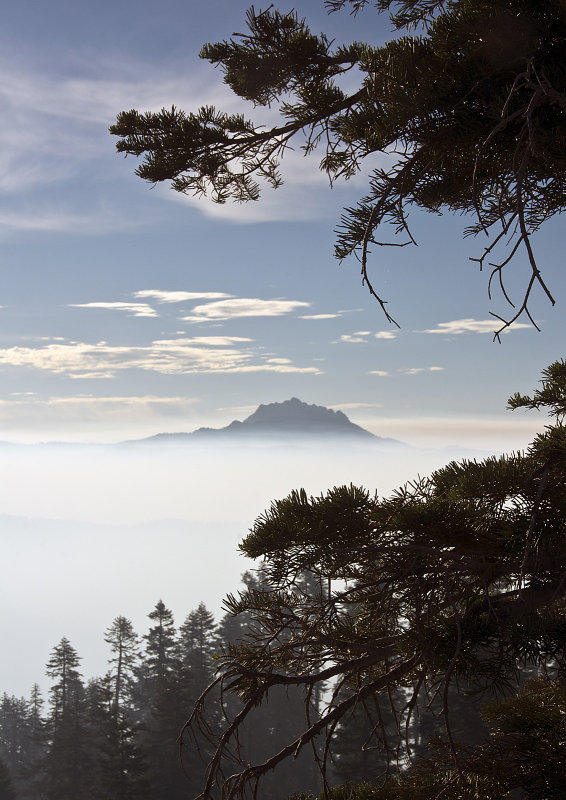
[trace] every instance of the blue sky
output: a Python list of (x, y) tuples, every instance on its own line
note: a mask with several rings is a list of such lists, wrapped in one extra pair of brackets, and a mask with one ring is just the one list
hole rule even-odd
[[(371, 275), (402, 327), (390, 327), (360, 282), (358, 262), (338, 264), (332, 256), (333, 233), (342, 209), (364, 193), (366, 174), (330, 190), (314, 158), (304, 159), (298, 147), (283, 164), (284, 187), (276, 192), (266, 187), (258, 204), (221, 206), (179, 196), (163, 185), (152, 189), (134, 176), (135, 160), (117, 155), (108, 128), (122, 108), (155, 109), (173, 104), (191, 110), (206, 102), (231, 111), (241, 107), (222, 82), (221, 73), (197, 58), (200, 46), (244, 29), (245, 2), (210, 0), (207, 4), (123, 0), (119, 3), (52, 0), (48, 3), (8, 0), (0, 24), (0, 106), (4, 115), (0, 136), (0, 372), (0, 439), (110, 441), (207, 425), (220, 426), (250, 413), (258, 404), (295, 397), (340, 409), (372, 431), (418, 443), (448, 441), (521, 447), (540, 422), (504, 411), (510, 392), (532, 390), (544, 366), (563, 355), (563, 276), (559, 219), (534, 238), (540, 264), (559, 305), (554, 309), (538, 294), (531, 305), (542, 332), (522, 324), (493, 345), (489, 311), (508, 312), (500, 295), (488, 301), (486, 278), (468, 258), (480, 254), (482, 242), (461, 238), (465, 219), (412, 215), (418, 247), (373, 252)], [(327, 16), (321, 0), (304, 0), (295, 6), (316, 31), (325, 30), (339, 41), (367, 38), (377, 42), (389, 36), (389, 22), (370, 9), (354, 20), (344, 13)], [(518, 298), (526, 273), (519, 259), (509, 285)], [(259, 121), (274, 117), (251, 107), (246, 113)]]

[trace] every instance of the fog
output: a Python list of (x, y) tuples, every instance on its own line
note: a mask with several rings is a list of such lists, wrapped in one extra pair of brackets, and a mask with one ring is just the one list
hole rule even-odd
[(140, 636), (150, 627), (146, 616), (160, 598), (174, 611), (177, 625), (202, 601), (219, 617), (223, 595), (239, 587), (241, 573), (253, 566), (238, 553), (238, 543), (261, 512), (292, 489), (302, 487), (316, 495), (335, 485), (352, 482), (384, 495), (408, 480), (424, 474), (454, 458), (483, 455), (462, 450), (420, 450), (415, 448), (319, 444), (289, 446), (258, 442), (251, 446), (210, 444), (178, 446), (4, 446), (0, 478), (0, 507), (4, 564), (1, 597), (0, 637), (5, 645), (0, 667), (0, 692), (27, 696), (34, 681), (47, 688), (43, 670), (52, 648), (66, 635), (82, 658), (82, 672), (86, 678), (106, 672), (107, 649), (102, 634), (118, 614), (130, 618)]

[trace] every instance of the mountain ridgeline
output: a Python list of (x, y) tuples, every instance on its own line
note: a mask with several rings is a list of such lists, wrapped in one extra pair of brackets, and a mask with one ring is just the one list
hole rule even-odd
[(190, 433), (162, 433), (138, 441), (138, 443), (169, 443), (173, 444), (191, 441), (251, 441), (262, 439), (281, 441), (294, 440), (307, 440), (336, 439), (387, 445), (401, 445), (397, 440), (377, 436), (349, 420), (344, 413), (321, 406), (308, 404), (294, 397), (283, 402), (259, 405), (255, 412), (242, 421), (235, 420), (223, 428), (200, 428)]

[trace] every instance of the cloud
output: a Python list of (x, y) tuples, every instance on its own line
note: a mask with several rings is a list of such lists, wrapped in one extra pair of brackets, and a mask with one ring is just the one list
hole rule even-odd
[(139, 317), (157, 317), (158, 315), (154, 309), (145, 303), (108, 302), (91, 302), (82, 304), (69, 304), (70, 307), (81, 308), (89, 308), (105, 310), (112, 310), (123, 311), (132, 316)]
[[(358, 183), (360, 187), (365, 180), (364, 173), (347, 183), (339, 182), (334, 183), (334, 192), (330, 193), (328, 176), (320, 170), (320, 160), (322, 153), (315, 152), (306, 156), (301, 148), (287, 148), (279, 169), (284, 182), (276, 191), (264, 180), (258, 180), (261, 194), (260, 201), (239, 203), (231, 201), (224, 203), (216, 203), (208, 196), (185, 195), (162, 188), (157, 191), (163, 197), (171, 201), (181, 203), (192, 207), (210, 218), (242, 224), (251, 224), (261, 222), (301, 222), (333, 216), (336, 212), (336, 193), (347, 192)], [(263, 123), (269, 125), (268, 119), (264, 116)], [(274, 117), (274, 125), (281, 121)], [(248, 115), (247, 108), (244, 113)]]
[(382, 339), (389, 340), (394, 339), (398, 336), (395, 332), (391, 331), (379, 331), (374, 334), (374, 337), (378, 339)]
[(199, 398), (183, 396), (133, 395), (114, 395), (98, 396), (91, 394), (79, 394), (68, 396), (23, 396), (0, 400), (0, 423), (3, 428), (3, 438), (14, 441), (62, 440), (73, 441), (97, 440), (102, 441), (113, 441), (150, 435), (158, 431), (177, 430), (189, 430), (195, 427), (190, 421), (198, 418)]
[[(436, 334), (456, 335), (468, 333), (488, 333), (493, 334), (495, 329), (499, 327), (499, 323), (495, 320), (476, 320), (472, 318), (465, 318), (441, 323), (435, 328), (417, 332)], [(515, 323), (512, 327), (505, 329), (505, 333), (522, 328), (531, 328), (532, 326), (526, 323)]]
[(380, 403), (356, 402), (347, 403), (334, 404), (328, 407), (334, 409), (341, 409), (339, 410), (348, 409), (371, 408), (380, 408), (384, 405)]
[(248, 346), (253, 340), (241, 337), (214, 336), (202, 337), (157, 340), (146, 346), (113, 346), (103, 341), (93, 344), (81, 342), (52, 343), (38, 347), (13, 347), (0, 349), (0, 365), (31, 368), (74, 378), (112, 378), (124, 370), (134, 369), (169, 375), (177, 375), (199, 373), (240, 373), (269, 372), (322, 374), (317, 367), (298, 367), (288, 360), (269, 360)]
[[(78, 53), (71, 53), (72, 64), (66, 64), (64, 51), (56, 60), (38, 65), (32, 51), (26, 53), (4, 41), (0, 64), (0, 104), (10, 123), (0, 128), (0, 195), (9, 196), (1, 215), (0, 228), (12, 232), (31, 230), (62, 230), (74, 232), (126, 229), (148, 221), (140, 219), (139, 210), (130, 208), (123, 212), (116, 200), (108, 202), (111, 208), (103, 228), (88, 218), (102, 216), (96, 209), (99, 177), (103, 173), (105, 181), (124, 174), (124, 170), (118, 159), (112, 156), (112, 141), (108, 135), (108, 126), (121, 108), (135, 108), (154, 110), (181, 103), (193, 108), (203, 104), (219, 105), (228, 110), (237, 110), (242, 104), (217, 77), (204, 67), (191, 70), (191, 74), (170, 59), (163, 70), (156, 69), (154, 64), (112, 57), (102, 51), (98, 59), (84, 57), (82, 64)], [(59, 190), (60, 208), (54, 209), (51, 199), (54, 185), (68, 182), (82, 174), (82, 186), (90, 175), (84, 214), (79, 213)], [(30, 190), (49, 189), (49, 199), (37, 191), (32, 195)], [(24, 196), (29, 195), (25, 204), (18, 202), (16, 195)], [(104, 162), (104, 168), (97, 167), (97, 162)]]
[(87, 235), (109, 233), (137, 227), (148, 221), (141, 218), (125, 218), (120, 211), (110, 211), (103, 207), (88, 210), (83, 213), (76, 213), (63, 207), (53, 208), (32, 209), (27, 206), (18, 210), (11, 208), (0, 208), (0, 233), (38, 231), (55, 233), (69, 231), (75, 234)]
[(389, 372), (381, 370), (373, 370), (368, 373), (371, 374), (377, 375), (381, 377), (384, 377), (389, 375)]
[(227, 412), (239, 414), (249, 413), (253, 412), (257, 409), (257, 405), (242, 405), (238, 406), (219, 407), (215, 409), (218, 412)]
[(301, 315), (299, 318), (309, 320), (316, 320), (336, 318), (342, 315), (335, 313), (333, 314), (327, 314), (305, 315)]
[(159, 303), (175, 303), (203, 299), (213, 300), (233, 297), (233, 295), (221, 292), (196, 292), (159, 290), (151, 289), (149, 290), (143, 290), (135, 292), (133, 296), (137, 298), (153, 298)]
[(67, 418), (96, 419), (100, 417), (117, 416), (128, 418), (133, 414), (137, 416), (152, 416), (156, 413), (167, 415), (184, 413), (196, 403), (199, 399), (181, 396), (167, 397), (153, 395), (131, 396), (97, 396), (90, 394), (82, 394), (70, 396), (54, 396), (46, 398), (42, 398), (33, 393), (22, 393), (16, 399), (6, 400), (0, 399), (0, 410), (5, 412), (17, 407), (26, 407), (30, 409), (40, 409), (42, 413), (49, 413), (53, 416), (61, 416)]
[[(103, 174), (105, 180), (124, 177), (124, 167), (111, 154), (108, 127), (120, 109), (134, 108), (155, 111), (173, 106), (195, 109), (202, 105), (214, 106), (230, 113), (250, 113), (248, 105), (233, 93), (208, 66), (193, 62), (187, 70), (187, 59), (167, 58), (161, 70), (152, 62), (114, 56), (102, 50), (97, 59), (72, 52), (72, 63), (64, 63), (66, 52), (53, 62), (37, 65), (34, 52), (14, 48), (6, 41), (0, 59), (0, 103), (10, 121), (0, 132), (0, 192), (13, 196), (39, 187), (46, 189), (88, 174), (96, 177), (89, 185), (88, 197), (93, 198), (98, 190), (98, 176)], [(328, 177), (319, 169), (320, 153), (305, 156), (301, 147), (286, 150), (281, 169), (285, 184), (276, 192), (263, 181), (261, 202), (216, 204), (211, 199), (179, 194), (164, 184), (157, 187), (153, 197), (168, 202), (180, 203), (209, 218), (244, 224), (263, 222), (302, 221), (332, 217), (336, 214), (336, 206), (347, 205), (353, 190), (365, 183), (365, 172), (353, 176), (348, 184), (340, 182), (333, 194), (328, 191)], [(37, 195), (31, 207), (19, 209), (13, 202), (5, 208), (4, 229), (14, 232), (44, 228), (77, 232), (88, 227), (88, 219), (81, 219), (79, 229), (73, 222), (75, 212), (69, 200), (50, 220), (44, 197)], [(130, 208), (114, 217), (114, 230), (142, 224), (139, 211)], [(276, 110), (262, 109), (261, 123), (267, 127), (278, 124), (280, 119)], [(376, 166), (388, 164), (391, 158), (379, 153), (375, 156)], [(117, 200), (110, 202), (118, 212)]]
[(365, 337), (369, 336), (371, 332), (369, 331), (359, 331), (352, 334), (345, 334), (341, 335), (339, 341), (343, 342), (352, 343), (367, 343), (367, 339)]
[[(56, 60), (39, 62), (34, 50), (4, 41), (0, 63), (0, 104), (11, 123), (0, 130), (0, 192), (9, 195), (2, 226), (6, 231), (43, 230), (86, 231), (89, 227), (88, 216), (103, 183), (114, 180), (114, 186), (120, 187), (124, 181), (132, 182), (133, 165), (125, 169), (120, 160), (112, 155), (112, 141), (108, 136), (108, 125), (114, 122), (117, 111), (132, 108), (155, 111), (173, 106), (194, 110), (203, 105), (214, 106), (230, 113), (250, 114), (249, 105), (230, 90), (209, 66), (183, 55), (178, 59), (171, 55), (158, 68), (153, 60), (139, 60), (100, 50), (96, 57), (71, 50), (57, 54)], [(340, 181), (333, 193), (328, 191), (328, 178), (319, 168), (321, 152), (305, 157), (302, 147), (287, 148), (282, 164), (283, 186), (275, 191), (263, 181), (261, 202), (216, 204), (211, 199), (183, 195), (173, 191), (165, 183), (157, 187), (152, 198), (162, 202), (163, 214), (168, 213), (164, 203), (180, 203), (209, 218), (244, 224), (263, 222), (302, 221), (335, 217), (337, 206), (348, 205), (353, 190), (366, 182), (364, 170), (346, 183)], [(87, 186), (84, 217), (75, 222), (77, 215), (70, 199), (52, 214), (47, 206), (51, 202), (38, 192), (27, 208), (19, 208), (13, 197), (38, 188), (51, 193), (54, 186), (72, 182), (78, 178)], [(130, 205), (120, 204), (119, 193), (108, 202), (117, 213), (102, 229), (93, 224), (91, 230), (125, 229), (149, 222), (147, 216)], [(281, 123), (277, 110), (263, 108), (259, 122), (267, 127)], [(373, 157), (376, 166), (388, 164), (391, 158), (379, 153)]]
[(407, 375), (414, 375), (419, 373), (428, 371), (432, 372), (443, 371), (444, 369), (443, 367), (435, 366), (428, 367), (414, 368), (409, 368), (397, 370)]
[(311, 303), (299, 301), (273, 300), (265, 300), (254, 298), (233, 298), (196, 306), (192, 310), (192, 315), (180, 318), (184, 322), (220, 321), (244, 317), (270, 317), (279, 316), (291, 313), (300, 307), (310, 307)]

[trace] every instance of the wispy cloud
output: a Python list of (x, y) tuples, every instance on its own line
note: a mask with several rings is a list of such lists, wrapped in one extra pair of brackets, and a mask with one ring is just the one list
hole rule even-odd
[(328, 407), (332, 408), (330, 409), (339, 410), (358, 409), (363, 408), (380, 408), (384, 405), (380, 403), (356, 402), (351, 402), (347, 403), (334, 404)]
[(372, 333), (369, 331), (359, 331), (352, 334), (341, 334), (339, 342), (356, 343), (367, 343), (367, 337)]
[(319, 320), (336, 318), (342, 315), (336, 313), (328, 314), (304, 315), (299, 316), (301, 319), (310, 320)]
[[(435, 328), (417, 332), (435, 334), (456, 335), (470, 333), (488, 333), (492, 334), (500, 326), (496, 320), (478, 320), (471, 318), (460, 319), (439, 323)], [(531, 328), (532, 326), (526, 323), (516, 323), (510, 328), (505, 329), (505, 333), (518, 329)]]
[(134, 369), (170, 375), (200, 373), (239, 373), (268, 372), (321, 374), (317, 367), (297, 367), (290, 360), (266, 359), (260, 353), (249, 346), (253, 340), (242, 337), (212, 336), (157, 340), (146, 346), (113, 346), (104, 341), (93, 344), (81, 342), (52, 343), (38, 347), (13, 347), (0, 349), (0, 364), (37, 369), (74, 378), (112, 378), (124, 370)]
[(109, 302), (92, 302), (81, 304), (69, 304), (70, 307), (81, 308), (122, 311), (129, 315), (137, 317), (158, 317), (157, 313), (152, 307), (144, 303)]
[(380, 331), (373, 333), (370, 331), (358, 331), (351, 334), (342, 334), (339, 341), (351, 343), (367, 343), (368, 341), (367, 337), (372, 336), (377, 339), (382, 340), (394, 340), (398, 335), (392, 331)]
[(238, 406), (219, 407), (215, 409), (218, 412), (228, 412), (238, 414), (247, 414), (251, 413), (257, 409), (257, 405), (242, 405)]
[[(329, 184), (327, 175), (320, 170), (320, 154), (316, 152), (305, 157), (301, 148), (287, 150), (281, 164), (280, 171), (284, 182), (276, 191), (264, 181), (260, 180), (261, 201), (244, 203), (227, 202), (219, 204), (214, 202), (208, 197), (197, 197), (191, 194), (183, 195), (162, 188), (157, 191), (164, 198), (193, 207), (210, 218), (244, 224), (263, 222), (274, 222), (307, 221), (331, 216), (336, 213), (334, 197), (328, 190)], [(357, 183), (360, 187), (366, 178), (362, 174), (345, 185), (339, 181), (335, 185), (335, 192), (347, 191)], [(387, 160), (384, 156), (383, 163)]]
[(409, 368), (405, 368), (397, 370), (404, 374), (409, 375), (413, 375), (418, 374), (424, 372), (434, 372), (443, 371), (444, 369), (443, 367), (435, 366), (428, 366), (430, 367)]
[(385, 377), (391, 374), (387, 371), (381, 370), (372, 370), (367, 374), (371, 374), (376, 375), (381, 377)]
[(133, 296), (137, 298), (144, 299), (154, 298), (158, 303), (177, 303), (187, 301), (200, 300), (214, 300), (233, 297), (233, 295), (221, 292), (202, 292), (174, 291), (150, 289), (134, 292)]
[(74, 212), (63, 206), (57, 208), (53, 207), (33, 208), (27, 205), (17, 210), (11, 208), (0, 208), (0, 233), (23, 232), (39, 231), (48, 233), (69, 232), (83, 235), (109, 233), (130, 228), (135, 228), (144, 223), (142, 219), (127, 218), (119, 211), (111, 211), (105, 207), (92, 208), (81, 213)]
[(118, 415), (126, 417), (133, 413), (139, 416), (152, 416), (156, 413), (166, 415), (183, 413), (194, 406), (199, 399), (181, 396), (166, 397), (154, 395), (128, 396), (97, 396), (90, 394), (82, 394), (70, 396), (54, 396), (46, 398), (40, 397), (33, 393), (22, 393), (12, 399), (0, 399), (0, 409), (7, 410), (16, 406), (41, 409), (44, 414), (49, 408), (66, 417), (77, 417), (81, 419), (98, 418)]
[(234, 298), (195, 306), (189, 316), (182, 317), (181, 320), (187, 322), (220, 321), (244, 317), (272, 317), (285, 315), (294, 312), (297, 308), (310, 307), (310, 303), (301, 301), (273, 300), (264, 300), (256, 298)]
[[(85, 58), (81, 64), (78, 53), (72, 54), (73, 70), (62, 64), (66, 53), (52, 63), (35, 64), (33, 54), (10, 49), (9, 42), (4, 41), (0, 61), (0, 103), (11, 124), (0, 129), (0, 196), (11, 197), (0, 214), (0, 231), (11, 232), (30, 230), (60, 230), (76, 232), (115, 230), (140, 225), (140, 213), (115, 206), (101, 227), (95, 218), (89, 226), (89, 217), (100, 218), (96, 207), (100, 194), (91, 176), (99, 176), (102, 172), (92, 164), (104, 161), (103, 174), (107, 180), (120, 175), (119, 161), (112, 153), (112, 142), (108, 135), (108, 126), (122, 107), (157, 110), (186, 100), (189, 107), (212, 103), (235, 111), (241, 103), (213, 73), (197, 67), (189, 76), (170, 61), (161, 72), (152, 65), (113, 57), (101, 52), (99, 59)], [(53, 208), (52, 192), (47, 200), (41, 190), (58, 184), (63, 186), (81, 173), (89, 186), (83, 214), (77, 212), (72, 198), (59, 191), (59, 208)], [(31, 190), (40, 190), (23, 203), (22, 198)]]
[[(186, 58), (180, 63), (171, 58), (166, 60), (162, 69), (156, 69), (155, 64), (116, 56), (101, 51), (98, 58), (82, 58), (72, 52), (73, 67), (59, 59), (52, 64), (35, 65), (32, 53), (9, 52), (5, 45), (0, 61), (0, 102), (11, 122), (0, 131), (0, 191), (13, 197), (23, 191), (69, 181), (81, 173), (94, 175), (101, 174), (92, 164), (104, 162), (104, 177), (113, 179), (120, 175), (117, 161), (109, 149), (108, 127), (120, 109), (134, 108), (150, 111), (176, 106), (195, 109), (202, 105), (213, 105), (228, 112), (251, 113), (247, 104), (235, 95), (207, 65), (194, 64), (188, 71)], [(214, 203), (211, 199), (182, 195), (163, 185), (157, 187), (152, 198), (188, 205), (207, 217), (245, 224), (261, 222), (304, 221), (333, 216), (337, 210), (335, 196), (327, 192), (328, 178), (319, 168), (320, 154), (307, 155), (298, 147), (286, 151), (281, 167), (285, 184), (276, 191), (263, 182), (261, 203)], [(42, 218), (44, 198), (34, 198), (33, 207), (21, 211), (12, 205), (4, 221), (5, 229), (15, 232), (30, 228), (30, 221)], [(58, 223), (53, 222), (49, 229), (78, 230), (72, 223), (73, 209), (70, 202), (60, 210)], [(115, 227), (140, 224), (139, 214), (127, 211), (116, 216)], [(351, 186), (362, 186), (366, 179), (363, 173), (336, 189), (350, 197)], [(262, 119), (266, 125), (279, 123), (276, 112), (263, 108)], [(388, 163), (389, 157), (378, 154), (375, 165)], [(21, 215), (28, 221), (19, 222)]]

